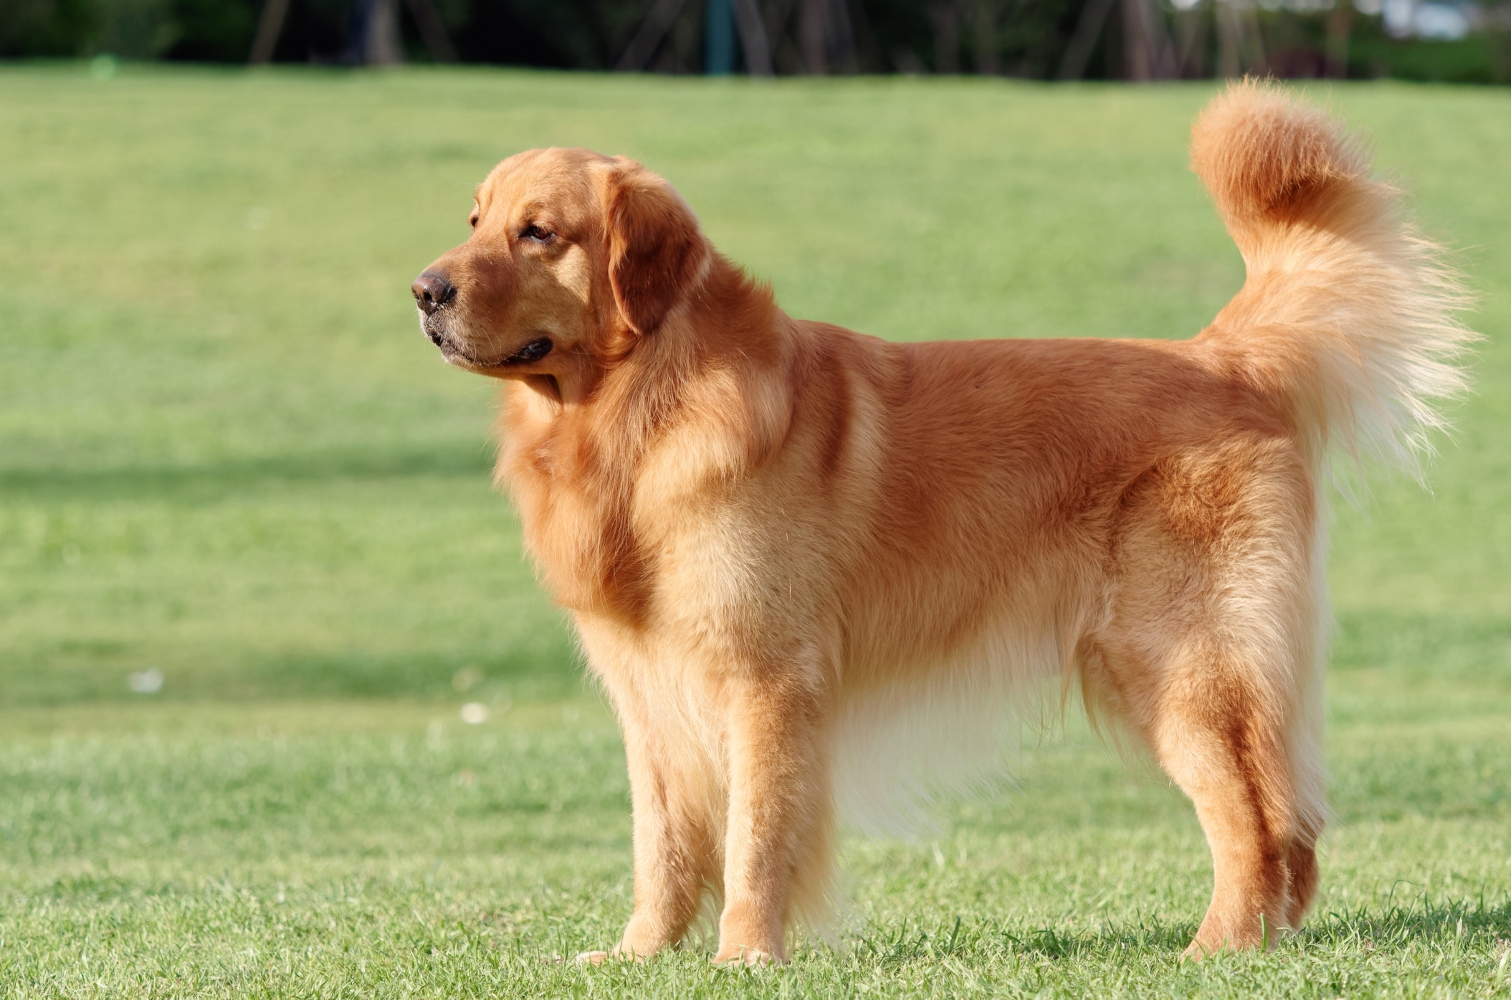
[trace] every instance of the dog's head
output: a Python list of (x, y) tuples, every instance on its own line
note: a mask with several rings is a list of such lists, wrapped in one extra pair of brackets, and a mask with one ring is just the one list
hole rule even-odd
[(477, 189), (471, 216), (472, 237), (428, 266), (412, 285), (424, 333), (455, 366), (501, 378), (563, 374), (586, 361), (620, 357), (656, 330), (697, 281), (711, 253), (690, 208), (664, 180), (629, 159), (604, 157), (586, 150), (552, 148), (522, 152), (500, 163)]

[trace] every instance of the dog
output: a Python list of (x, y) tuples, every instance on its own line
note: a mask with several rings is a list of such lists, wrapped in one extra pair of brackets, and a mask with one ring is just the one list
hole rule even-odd
[(1464, 388), (1461, 355), (1475, 335), (1457, 320), (1464, 296), (1441, 251), (1404, 221), (1397, 189), (1371, 178), (1370, 160), (1335, 120), (1269, 84), (1243, 82), (1215, 98), (1193, 125), (1192, 160), (1246, 262), (1246, 284), (1205, 330), (1189, 341), (1079, 339), (893, 343), (786, 315), (762, 286), (713, 249), (689, 207), (666, 181), (631, 160), (560, 147), (523, 152), (500, 163), (477, 189), (469, 239), (428, 266), (413, 285), (423, 331), (453, 366), (504, 381), (496, 480), (509, 491), (545, 587), (570, 614), (589, 667), (608, 694), (622, 728), (632, 792), (635, 907), (613, 955), (645, 958), (685, 937), (707, 896), (721, 901), (715, 962), (784, 962), (796, 927), (821, 917), (831, 899), (838, 802), (866, 789), (900, 786), (902, 801), (934, 781), (912, 766), (943, 754), (945, 783), (988, 761), (981, 737), (1012, 712), (1014, 695), (1046, 678), (1147, 748), (1193, 803), (1214, 857), (1214, 893), (1187, 955), (1256, 947), (1300, 923), (1319, 886), (1315, 844), (1326, 818), (1321, 689), (1327, 637), (1325, 489), (1331, 453), (1411, 463), (1443, 421), (1433, 403)]

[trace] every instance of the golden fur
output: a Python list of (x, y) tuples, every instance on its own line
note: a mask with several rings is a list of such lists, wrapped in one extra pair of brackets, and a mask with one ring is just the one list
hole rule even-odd
[(547, 588), (572, 615), (590, 667), (610, 696), (623, 728), (633, 795), (635, 908), (616, 952), (644, 957), (683, 938), (708, 892), (722, 899), (717, 960), (782, 960), (796, 922), (822, 913), (829, 896), (837, 800), (925, 794), (931, 777), (911, 764), (942, 755), (946, 782), (981, 764), (1016, 692), (1040, 678), (1074, 680), (1095, 712), (1134, 733), (1193, 801), (1215, 859), (1214, 896), (1189, 953), (1250, 946), (1299, 923), (1319, 883), (1313, 846), (1325, 820), (1320, 688), (1326, 621), (1323, 483), (1328, 445), (1404, 459), (1441, 423), (1430, 403), (1463, 385), (1454, 358), (1472, 335), (1453, 320), (1458, 294), (1435, 249), (1402, 222), (1396, 191), (1370, 178), (1367, 160), (1334, 121), (1266, 85), (1242, 84), (1215, 100), (1193, 127), (1193, 161), (1247, 262), (1246, 285), (1193, 341), (1035, 340), (897, 344), (785, 315), (769, 294), (713, 249), (672, 187), (634, 162), (573, 149), (533, 150), (503, 161), (478, 189), (472, 238), (436, 261), (416, 283), (426, 332), (454, 365), (506, 380), (497, 479), (510, 490)]

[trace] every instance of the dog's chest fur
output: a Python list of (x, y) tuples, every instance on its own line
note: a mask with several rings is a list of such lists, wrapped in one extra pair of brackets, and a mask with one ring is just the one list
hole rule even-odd
[(791, 589), (771, 584), (791, 575), (781, 567), (783, 538), (773, 537), (774, 511), (759, 467), (786, 431), (787, 403), (773, 385), (711, 366), (679, 386), (678, 398), (655, 426), (594, 425), (540, 399), (523, 386), (511, 391), (501, 431), (504, 439), (496, 477), (507, 486), (521, 517), (526, 545), (557, 602), (569, 610), (611, 620), (636, 632), (668, 627), (708, 652), (732, 654), (770, 615), (794, 612)]

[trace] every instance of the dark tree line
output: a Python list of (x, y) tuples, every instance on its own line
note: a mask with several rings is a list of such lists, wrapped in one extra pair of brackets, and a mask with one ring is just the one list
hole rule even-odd
[(1143, 80), (1267, 73), (1285, 76), (1394, 76), (1489, 82), (1511, 79), (1511, 9), (1504, 0), (1482, 7), (1477, 32), (1462, 41), (1434, 42), (1389, 37), (1383, 29), (1376, 0), (1120, 0), (0, 0), (0, 57), (114, 54), (126, 57), (209, 61), (377, 64), (400, 61), (457, 61), (571, 69), (769, 74), (968, 73), (1047, 79), (1097, 78)]

